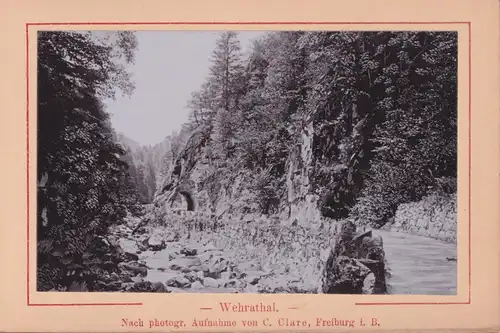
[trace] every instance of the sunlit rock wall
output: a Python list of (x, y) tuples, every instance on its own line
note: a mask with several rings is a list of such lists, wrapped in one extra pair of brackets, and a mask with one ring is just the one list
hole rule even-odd
[(385, 226), (384, 229), (409, 233), (430, 237), (452, 243), (456, 243), (457, 235), (457, 209), (456, 194), (451, 195), (430, 195), (419, 201), (400, 205), (397, 210), (393, 222)]

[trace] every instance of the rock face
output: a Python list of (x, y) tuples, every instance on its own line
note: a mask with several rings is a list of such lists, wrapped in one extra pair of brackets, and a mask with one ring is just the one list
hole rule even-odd
[(195, 211), (215, 212), (215, 207), (214, 202), (210, 200), (207, 190), (203, 188), (202, 184), (204, 179), (210, 171), (210, 166), (203, 157), (203, 142), (207, 140), (202, 133), (193, 133), (190, 137), (185, 146), (177, 158), (172, 161), (168, 168), (169, 171), (155, 196), (154, 202), (156, 206), (168, 211), (176, 208), (189, 211)]
[[(200, 142), (203, 141), (194, 134), (189, 141), (177, 159), (173, 161), (169, 168), (169, 174), (165, 177), (165, 181), (156, 194), (154, 202), (156, 207), (163, 211), (181, 210), (207, 213), (217, 218), (231, 214), (238, 219), (249, 214), (261, 214), (257, 201), (261, 194), (248, 186), (256, 176), (243, 170), (237, 174), (223, 186), (219, 185), (206, 185), (216, 178), (225, 180), (226, 176), (217, 172), (217, 167), (209, 163), (204, 156), (203, 149)], [(299, 135), (297, 145), (291, 149), (291, 153), (288, 159), (286, 174), (286, 193), (279, 200), (277, 205), (281, 223), (286, 224), (298, 223), (308, 226), (319, 221), (321, 216), (318, 206), (319, 196), (313, 192), (313, 185), (310, 180), (312, 176), (314, 162), (313, 147), (314, 128), (312, 120), (308, 120), (306, 125)]]
[[(339, 233), (335, 236), (335, 246), (330, 252), (323, 271), (320, 290), (324, 293), (333, 294), (382, 294), (387, 292), (387, 288), (385, 278), (385, 256), (383, 246), (383, 239), (379, 236), (373, 236), (371, 231), (360, 233), (356, 233), (356, 226), (351, 222), (344, 222)], [(372, 279), (372, 284), (368, 280)]]
[(396, 212), (393, 223), (386, 225), (384, 229), (414, 234), (433, 238), (452, 243), (456, 243), (457, 225), (456, 194), (451, 195), (431, 195), (424, 198), (421, 201), (403, 204), (399, 206)]
[(312, 185), (310, 181), (313, 162), (313, 152), (312, 145), (314, 128), (311, 120), (309, 123), (302, 131), (298, 145), (292, 148), (289, 166), (286, 181), (287, 187), (289, 214), (289, 222), (294, 223), (299, 223), (302, 225), (308, 225), (320, 221), (320, 212), (318, 208), (318, 196), (312, 193)]

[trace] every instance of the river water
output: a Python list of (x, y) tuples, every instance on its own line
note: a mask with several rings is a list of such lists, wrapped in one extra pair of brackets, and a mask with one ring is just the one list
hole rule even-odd
[(396, 232), (380, 231), (375, 232), (383, 237), (385, 251), (391, 275), (388, 281), (391, 288), (391, 294), (436, 295), (456, 295), (457, 285), (457, 262), (447, 260), (447, 257), (452, 258), (456, 258), (456, 245), (444, 242), (427, 237)]
[[(456, 245), (426, 237), (390, 231), (377, 230), (373, 232), (383, 237), (384, 245), (390, 276), (387, 281), (390, 289), (390, 294), (435, 295), (455, 295), (457, 287), (457, 262), (448, 260), (447, 258), (456, 258)], [(187, 245), (194, 248), (202, 248), (200, 244), (192, 243), (188, 244), (170, 243), (165, 250), (157, 252), (145, 251), (139, 255), (140, 259), (144, 260), (149, 268), (146, 280), (153, 282), (160, 281), (164, 282), (178, 275), (178, 271), (168, 269), (172, 256), (182, 247)], [(191, 288), (185, 289), (169, 288), (174, 292), (207, 293), (227, 293), (233, 292), (237, 290), (220, 286), (199, 286), (199, 288)], [(136, 252), (135, 240), (122, 239), (122, 247), (128, 252)], [(242, 292), (253, 292), (250, 290)]]

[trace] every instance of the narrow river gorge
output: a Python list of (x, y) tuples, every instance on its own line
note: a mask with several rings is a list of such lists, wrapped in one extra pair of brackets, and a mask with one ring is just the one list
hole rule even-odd
[[(322, 250), (315, 253), (303, 254), (300, 248), (296, 248), (297, 254), (291, 253), (281, 257), (282, 253), (268, 253), (268, 249), (263, 246), (246, 245), (246, 249), (233, 249), (220, 233), (217, 238), (205, 237), (181, 237), (166, 243), (166, 247), (158, 251), (139, 249), (141, 242), (146, 239), (144, 235), (131, 235), (131, 228), (123, 227), (118, 235), (120, 245), (125, 252), (137, 253), (137, 261), (148, 271), (127, 281), (132, 284), (139, 281), (162, 282), (170, 292), (211, 293), (318, 293), (320, 269), (328, 249), (324, 244)], [(387, 282), (390, 294), (435, 295), (455, 295), (457, 291), (457, 274), (456, 245), (427, 237), (392, 231), (374, 230), (374, 234), (382, 236), (389, 271)], [(245, 257), (246, 252), (254, 254)], [(309, 241), (314, 244), (314, 240)]]

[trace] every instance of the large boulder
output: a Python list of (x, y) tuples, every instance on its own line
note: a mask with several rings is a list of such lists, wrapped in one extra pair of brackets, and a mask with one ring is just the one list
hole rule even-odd
[(344, 256), (340, 256), (336, 258), (332, 255), (327, 261), (322, 279), (322, 284), (321, 289), (324, 294), (362, 294), (365, 279), (371, 272), (369, 268), (356, 259)]
[(386, 280), (385, 253), (383, 246), (383, 238), (379, 235), (373, 235), (372, 231), (367, 231), (369, 232), (362, 233), (355, 237), (353, 241), (356, 244), (357, 256), (361, 263), (368, 267), (374, 275), (374, 279), (373, 287), (370, 293), (374, 293), (379, 294), (387, 292)]
[(204, 288), (203, 284), (199, 281), (194, 281), (191, 285), (191, 289), (202, 289)]
[(223, 272), (228, 272), (231, 268), (232, 267), (232, 263), (222, 257), (212, 257), (207, 264), (204, 265), (204, 269), (203, 269), (205, 277), (210, 277), (216, 279), (220, 279)]
[(120, 278), (122, 282), (127, 283), (133, 282), (131, 274), (127, 272), (123, 272), (120, 274)]
[(202, 263), (207, 264), (215, 257), (220, 257), (224, 254), (222, 250), (208, 249), (210, 250), (200, 251), (201, 253), (198, 254), (198, 258), (200, 259)]
[(354, 223), (350, 221), (345, 221), (340, 227), (340, 231), (335, 237), (335, 243), (333, 251), (333, 255), (336, 257), (340, 256), (355, 257), (357, 256), (356, 249), (356, 245), (353, 241), (356, 235), (356, 227)]
[(387, 288), (385, 276), (386, 276), (385, 267), (385, 262), (380, 260), (362, 259), (358, 259), (359, 262), (369, 268), (373, 277), (373, 283), (368, 291), (363, 293), (374, 294), (383, 294), (387, 292)]
[(166, 283), (167, 286), (179, 288), (190, 288), (191, 286), (191, 282), (185, 277), (181, 276), (177, 276), (168, 280)]
[(136, 244), (137, 248), (141, 251), (146, 251), (148, 250), (149, 242), (149, 237), (144, 237), (144, 236), (137, 239)]
[(355, 244), (358, 258), (368, 259), (381, 261), (385, 260), (385, 253), (383, 247), (383, 238), (379, 235), (373, 235), (371, 230), (360, 234), (356, 236), (353, 240)]
[(265, 273), (258, 271), (246, 271), (248, 272), (244, 273), (244, 277), (242, 277), (247, 283), (251, 285), (257, 285), (264, 274)]
[(181, 236), (177, 233), (173, 231), (169, 231), (165, 236), (164, 240), (167, 242), (175, 242), (179, 241), (180, 237)]
[[(136, 254), (128, 252), (124, 252), (121, 257), (123, 261), (137, 261), (139, 260), (139, 256)], [(139, 250), (138, 252), (140, 252)]]
[(148, 246), (150, 250), (155, 251), (160, 251), (166, 248), (166, 242), (162, 235), (159, 233), (154, 233), (148, 240)]
[(241, 263), (238, 264), (237, 267), (238, 270), (243, 272), (250, 271), (260, 271), (263, 269), (261, 264), (256, 260), (253, 260), (249, 261), (245, 261)]
[(375, 276), (373, 273), (369, 273), (371, 274), (368, 274), (363, 283), (362, 292), (364, 294), (375, 294), (375, 283), (376, 281)]
[(303, 281), (299, 281), (298, 279), (291, 279), (290, 281), (290, 276), (285, 274), (286, 275), (281, 275), (265, 277), (260, 280), (258, 284), (254, 286), (249, 284), (245, 287), (251, 286), (256, 287), (249, 290), (255, 290), (259, 293), (286, 294), (291, 294), (289, 293), (297, 294), (314, 293), (317, 291), (313, 289), (315, 288), (308, 289), (304, 286)]
[(209, 277), (205, 277), (203, 281), (203, 285), (206, 287), (213, 288), (219, 288), (221, 283), (221, 282), (216, 279)]
[(181, 249), (180, 254), (183, 254), (187, 256), (195, 256), (198, 252), (196, 248), (183, 247), (185, 248)]
[(203, 282), (204, 275), (202, 271), (194, 272), (196, 271), (192, 271), (185, 274), (184, 277), (189, 280), (189, 282), (193, 283), (197, 281), (201, 282), (202, 280)]
[[(382, 238), (377, 235), (373, 235), (371, 231), (357, 233), (355, 224), (350, 221), (346, 221), (340, 226), (340, 231), (335, 237), (335, 243), (334, 247), (330, 252), (322, 273), (320, 290), (324, 293), (347, 294), (360, 294), (364, 293), (377, 294), (387, 293), (387, 289), (385, 279), (385, 257)], [(367, 279), (368, 275), (374, 282), (369, 284)]]
[(228, 288), (243, 289), (245, 288), (247, 284), (246, 282), (241, 280), (237, 280), (233, 279), (234, 280), (230, 280), (224, 283), (224, 288)]
[(191, 271), (198, 271), (202, 270), (202, 264), (199, 258), (195, 257), (180, 257), (173, 260), (172, 261), (170, 267), (171, 270), (178, 270), (186, 272)]
[(147, 266), (136, 261), (130, 261), (132, 262), (124, 263), (120, 263), (118, 266), (121, 270), (127, 272), (132, 276), (136, 276), (138, 275), (143, 277), (147, 275)]

